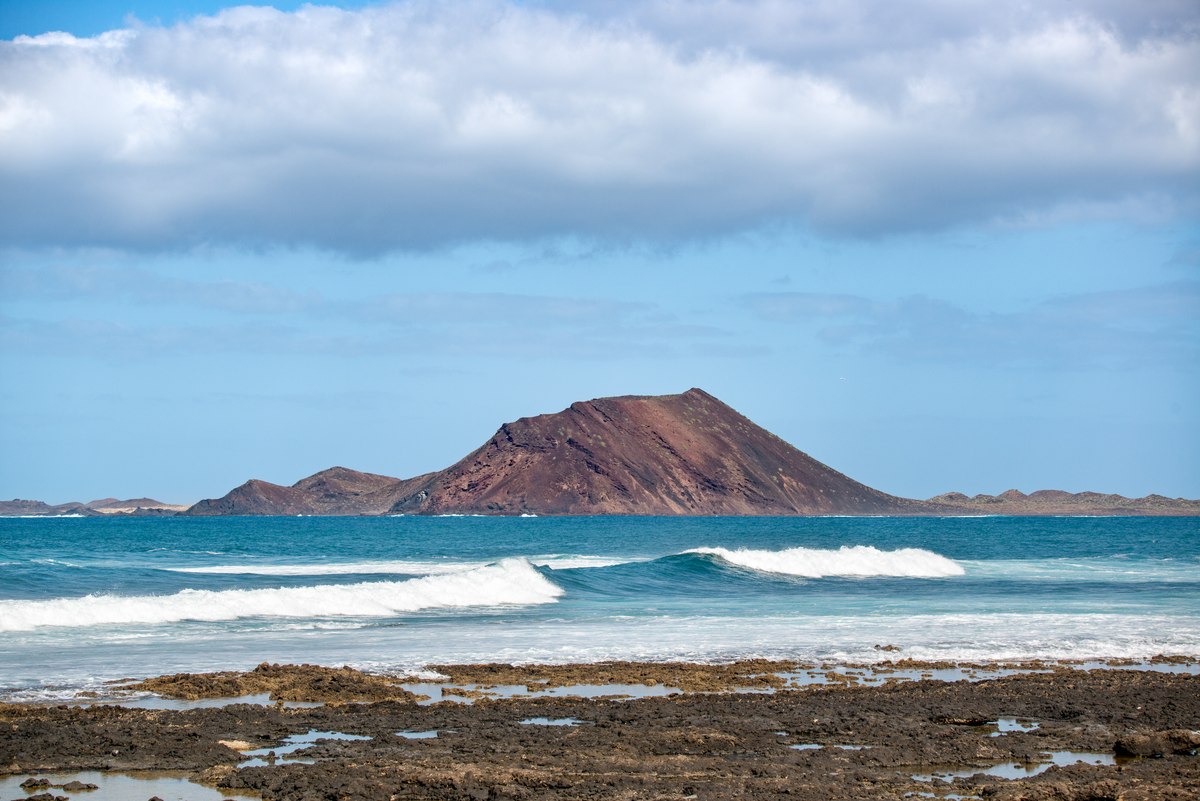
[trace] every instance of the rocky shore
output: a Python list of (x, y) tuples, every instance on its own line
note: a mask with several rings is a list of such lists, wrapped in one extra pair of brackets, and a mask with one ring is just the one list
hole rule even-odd
[[(158, 697), (196, 698), (268, 693), (274, 702), (174, 709), (140, 708), (109, 703), (82, 705), (0, 704), (0, 777), (20, 790), (6, 797), (96, 797), (58, 777), (52, 788), (42, 777), (100, 770), (98, 785), (118, 771), (183, 771), (221, 796), (250, 794), (271, 801), (322, 799), (462, 799), (899, 799), (920, 797), (1074, 801), (1200, 798), (1200, 677), (1145, 669), (1024, 666), (1005, 672), (967, 666), (958, 682), (921, 678), (956, 666), (903, 663), (869, 671), (874, 686), (863, 686), (863, 670), (834, 671), (843, 681), (795, 686), (792, 679), (807, 666), (757, 661), (722, 666), (621, 663), (522, 668), (506, 665), (440, 666), (442, 695), (436, 704), (409, 680), (335, 668), (267, 666), (248, 672), (163, 677), (123, 689), (156, 692)], [(614, 692), (596, 697), (547, 694), (604, 687)], [(629, 687), (670, 689), (668, 696), (631, 693)], [(497, 686), (525, 688), (526, 694), (497, 693)]]

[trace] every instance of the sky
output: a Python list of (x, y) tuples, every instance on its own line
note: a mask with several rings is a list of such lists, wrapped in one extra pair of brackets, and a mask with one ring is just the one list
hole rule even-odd
[(148, 496), (179, 504), (220, 495), (251, 477), (287, 484), (334, 464), (403, 478), (448, 466), (489, 438), (501, 423), (603, 395), (676, 393), (698, 385), (814, 457), (867, 484), (908, 497), (1050, 488), (1200, 498), (1200, 7), (1192, 0), (914, 0), (732, 0), (383, 2), (224, 7), (220, 2), (0, 0), (0, 497), (64, 501)]

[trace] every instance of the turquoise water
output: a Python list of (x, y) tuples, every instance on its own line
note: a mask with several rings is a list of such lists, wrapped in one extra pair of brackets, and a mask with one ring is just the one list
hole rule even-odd
[(1200, 519), (1190, 518), (164, 518), (0, 519), (0, 693), (9, 698), (66, 696), (109, 679), (187, 670), (246, 668), (264, 661), (309, 662), (404, 670), (442, 661), (589, 661), (605, 659), (726, 659), (754, 656), (831, 660), (877, 660), (877, 645), (898, 645), (896, 655), (923, 659), (1144, 658), (1163, 653), (1200, 656)]

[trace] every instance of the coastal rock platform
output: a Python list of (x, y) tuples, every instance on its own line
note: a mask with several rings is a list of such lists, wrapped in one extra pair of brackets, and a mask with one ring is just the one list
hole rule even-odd
[[(376, 678), (355, 679), (355, 671), (265, 670), (241, 683), (230, 673), (208, 684), (185, 675), (159, 681), (160, 690), (186, 686), (189, 694), (263, 688), (266, 679), (290, 687), (319, 685), (325, 700), (336, 701), (333, 684), (345, 684), (349, 701), (305, 708), (243, 703), (191, 709), (148, 709), (109, 705), (0, 705), (0, 775), (35, 778), (46, 772), (160, 770), (185, 771), (229, 794), (255, 793), (268, 801), (314, 799), (727, 799), (833, 799), (976, 798), (1002, 801), (1200, 798), (1200, 676), (1147, 669), (1054, 669), (975, 680), (886, 681), (874, 687), (847, 682), (797, 687), (758, 677), (778, 675), (781, 663), (751, 662), (732, 667), (624, 663), (524, 668), (505, 665), (444, 666), (446, 676), (476, 685), (671, 684), (703, 687), (706, 691), (642, 697), (477, 697), (468, 702), (429, 702), (412, 695), (361, 704), (364, 688), (383, 688)], [(279, 757), (247, 760), (247, 752), (264, 753), (279, 748)], [(305, 748), (285, 754), (288, 739), (302, 738)], [(906, 664), (906, 668), (931, 673), (947, 666)]]

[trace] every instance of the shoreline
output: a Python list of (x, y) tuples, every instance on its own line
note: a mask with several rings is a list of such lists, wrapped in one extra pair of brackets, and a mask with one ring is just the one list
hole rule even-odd
[[(1109, 663), (926, 663), (897, 659), (872, 665), (810, 665), (762, 660), (720, 664), (621, 662), (561, 665), (433, 665), (443, 683), (428, 675), (406, 679), (337, 667), (262, 665), (251, 671), (157, 677), (123, 689), (180, 699), (225, 699), (222, 704), (144, 708), (96, 698), (89, 704), (0, 704), (0, 789), (49, 774), (56, 780), (84, 771), (99, 771), (101, 789), (86, 797), (103, 801), (104, 779), (131, 771), (176, 771), (215, 789), (221, 798), (241, 792), (270, 801), (331, 797), (362, 799), (714, 799), (727, 797), (788, 799), (959, 797), (998, 799), (1180, 799), (1200, 796), (1200, 661), (1190, 657), (1161, 657), (1135, 666), (1122, 659)], [(410, 690), (405, 683), (451, 688), (436, 698)], [(795, 681), (822, 671), (826, 681)], [(596, 686), (616, 692), (590, 696)]]
[[(122, 705), (140, 708), (186, 708), (240, 703), (329, 703), (378, 700), (380, 688), (399, 687), (418, 695), (432, 693), (430, 703), (445, 699), (571, 696), (596, 697), (603, 686), (620, 687), (629, 698), (671, 694), (771, 692), (828, 686), (875, 687), (914, 681), (981, 681), (1013, 675), (1102, 670), (1126, 670), (1200, 676), (1200, 655), (1162, 653), (1144, 657), (977, 659), (926, 659), (904, 656), (899, 646), (877, 645), (878, 659), (823, 659), (750, 656), (741, 658), (560, 661), (429, 663), (389, 667), (308, 663), (261, 663), (254, 667), (99, 677), (83, 683), (0, 688), (0, 705)], [(362, 697), (354, 697), (347, 685), (376, 688)], [(318, 687), (331, 683), (329, 692)]]

